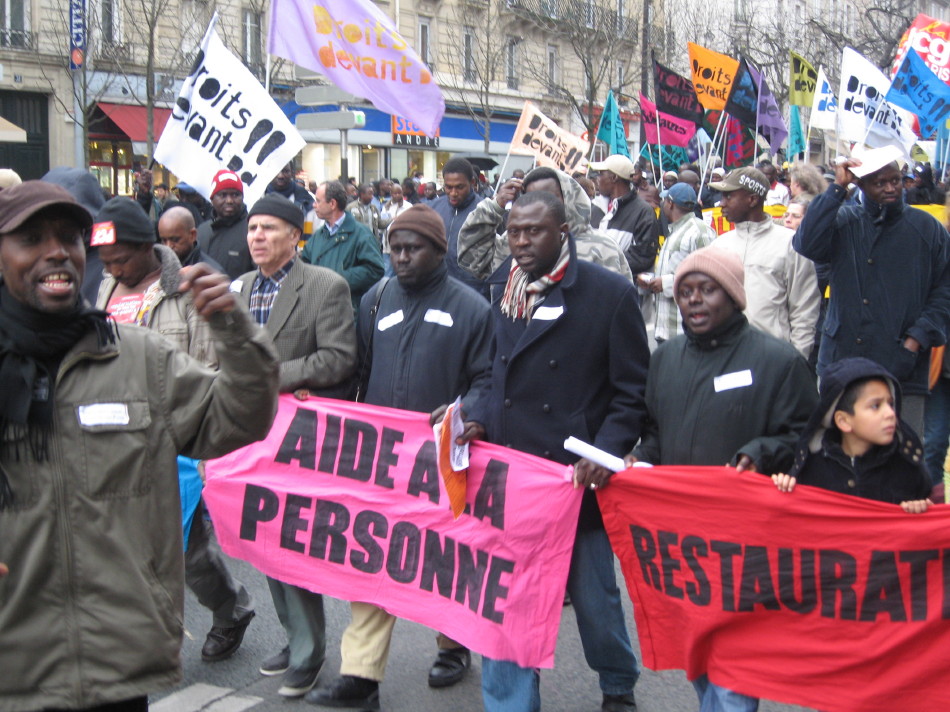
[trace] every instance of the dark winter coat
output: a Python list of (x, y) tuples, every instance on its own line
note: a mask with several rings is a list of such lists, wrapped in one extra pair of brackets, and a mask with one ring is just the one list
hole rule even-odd
[(715, 333), (700, 336), (689, 333), (678, 336), (660, 345), (653, 354), (646, 390), (648, 417), (643, 438), (635, 453), (638, 459), (655, 464), (674, 465), (715, 465), (735, 464), (741, 454), (749, 455), (760, 472), (770, 474), (787, 471), (792, 464), (795, 444), (817, 402), (815, 384), (806, 362), (792, 346), (750, 326), (744, 315), (737, 314)]
[[(493, 329), (490, 305), (483, 298), (449, 276), (444, 263), (419, 288), (405, 289), (396, 278), (381, 281), (362, 298), (358, 322), (361, 371), (372, 333), (371, 362), (367, 364), (368, 376), (364, 402), (378, 405), (428, 413), (461, 395), (465, 414), (478, 410), (490, 387), (491, 348)], [(374, 317), (370, 314), (378, 299), (379, 308)]]
[(445, 226), (446, 236), (448, 245), (445, 261), (449, 275), (482, 294), (487, 296), (485, 284), (460, 267), (458, 263), (458, 238), (459, 232), (469, 214), (474, 211), (481, 199), (475, 191), (471, 191), (465, 200), (458, 206), (451, 205), (448, 196), (441, 196), (429, 204), (441, 217)]
[[(492, 306), (495, 328), (490, 395), (483, 413), (469, 413), (471, 418), (485, 424), (490, 441), (561, 463), (575, 463), (579, 458), (562, 448), (566, 437), (574, 436), (621, 458), (638, 440), (645, 411), (643, 398), (650, 356), (635, 286), (625, 279), (601, 267), (578, 259), (571, 239), (571, 258), (564, 278), (547, 292), (530, 321), (511, 319), (500, 312), (500, 298), (510, 270), (510, 256), (489, 279), (494, 297)], [(602, 526), (593, 491), (586, 491), (580, 517), (582, 526)]]
[(216, 217), (209, 221), (202, 223), (198, 228), (198, 244), (202, 252), (221, 265), (228, 276), (232, 279), (236, 279), (245, 273), (257, 269), (250, 256), (247, 240), (248, 230), (248, 213), (246, 205), (238, 215), (225, 218)]
[[(905, 394), (927, 394), (930, 347), (945, 344), (950, 308), (950, 239), (938, 221), (923, 211), (902, 205), (882, 206), (865, 197), (864, 205), (842, 205), (847, 194), (843, 187), (834, 185), (812, 202), (792, 241), (796, 251), (816, 262), (830, 263), (830, 300), (824, 322), (818, 362), (819, 376), (835, 361), (849, 357), (866, 357), (882, 365), (898, 379)], [(910, 352), (902, 344), (910, 336), (922, 345), (919, 353)]]

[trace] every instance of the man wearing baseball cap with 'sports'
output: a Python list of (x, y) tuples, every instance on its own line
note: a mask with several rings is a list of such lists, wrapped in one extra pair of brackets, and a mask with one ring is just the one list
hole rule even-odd
[(721, 192), (722, 215), (734, 225), (734, 229), (721, 235), (714, 243), (720, 248), (729, 250), (738, 255), (743, 262), (748, 303), (746, 315), (751, 325), (793, 345), (807, 359), (814, 345), (815, 326), (818, 318), (820, 298), (814, 264), (796, 252), (792, 245), (794, 231), (776, 224), (763, 208), (766, 195), (770, 189), (769, 181), (761, 171), (750, 166), (731, 171), (723, 181), (709, 183), (710, 187)]
[[(230, 291), (228, 279), (200, 264), (187, 269), (178, 285), (208, 325), (219, 356), (219, 371), (207, 369), (158, 333), (109, 321), (105, 312), (90, 308), (79, 293), (85, 266), (84, 232), (92, 226), (92, 217), (63, 187), (40, 181), (29, 181), (0, 193), (0, 577), (0, 708), (36, 710), (65, 709), (146, 712), (149, 694), (180, 682), (184, 580), (177, 457), (214, 458), (265, 437), (276, 412), (278, 367), (274, 345)], [(115, 223), (134, 212), (133, 231), (147, 248), (146, 231), (134, 225), (152, 223), (134, 201), (118, 197), (124, 206), (108, 216), (114, 228), (99, 231), (100, 241), (114, 236)]]
[(202, 252), (220, 264), (228, 276), (235, 279), (256, 267), (250, 255), (247, 242), (248, 226), (248, 211), (244, 201), (244, 186), (238, 174), (233, 171), (224, 169), (217, 172), (212, 180), (211, 199), (213, 218), (198, 227), (198, 244)]

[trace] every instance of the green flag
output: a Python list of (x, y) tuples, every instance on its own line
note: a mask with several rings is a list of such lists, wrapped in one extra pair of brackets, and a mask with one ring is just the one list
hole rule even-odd
[(619, 154), (630, 158), (623, 124), (611, 90), (608, 95), (606, 104), (600, 118), (600, 122), (596, 137), (608, 145), (610, 155)]

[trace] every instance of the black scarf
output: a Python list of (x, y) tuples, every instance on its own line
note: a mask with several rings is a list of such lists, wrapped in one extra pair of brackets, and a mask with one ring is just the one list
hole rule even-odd
[[(26, 440), (33, 458), (40, 462), (49, 458), (49, 438), (52, 431), (56, 371), (63, 356), (87, 331), (96, 330), (100, 346), (115, 342), (115, 333), (105, 311), (92, 309), (80, 299), (72, 310), (58, 314), (41, 312), (15, 299), (9, 292), (4, 282), (0, 278), (0, 381), (3, 385), (3, 396), (0, 400), (0, 457), (7, 457), (12, 448), (15, 457), (19, 458), (19, 442)], [(13, 502), (13, 492), (2, 470), (0, 470), (0, 511)]]

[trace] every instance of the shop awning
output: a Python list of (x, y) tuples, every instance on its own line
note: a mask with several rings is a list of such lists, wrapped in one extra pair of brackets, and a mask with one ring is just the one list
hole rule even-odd
[(0, 142), (4, 142), (27, 143), (27, 138), (26, 131), (5, 118), (0, 117)]
[[(145, 107), (113, 104), (109, 103), (99, 102), (98, 106), (129, 138), (133, 142), (147, 142), (147, 112)], [(153, 108), (153, 137), (156, 142), (161, 134), (171, 114), (171, 109)]]

